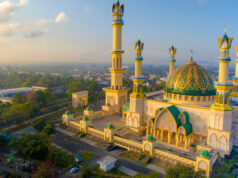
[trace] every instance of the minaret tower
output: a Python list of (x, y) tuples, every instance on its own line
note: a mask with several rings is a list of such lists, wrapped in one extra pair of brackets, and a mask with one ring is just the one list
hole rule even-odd
[[(117, 2), (113, 4), (112, 9), (112, 13), (113, 21), (112, 19), (113, 33), (113, 39), (112, 60), (112, 67), (110, 68), (111, 76), (111, 84), (110, 88), (103, 88), (106, 93), (106, 106), (110, 106), (110, 113), (117, 113), (121, 112), (121, 111), (123, 104), (127, 103), (127, 96), (129, 89), (125, 88), (123, 88), (123, 76), (124, 70), (122, 67), (122, 55), (124, 52), (122, 49), (122, 27), (124, 23), (122, 19), (124, 12), (124, 5), (117, 0)], [(107, 110), (109, 109), (108, 107)]]
[(134, 97), (138, 97), (143, 98), (144, 96), (143, 92), (143, 88), (141, 86), (144, 81), (144, 79), (142, 75), (142, 60), (143, 62), (142, 52), (144, 45), (144, 43), (140, 41), (140, 38), (134, 45), (136, 59), (135, 57), (135, 73), (133, 79), (132, 78), (133, 84), (133, 93), (129, 96)]
[(230, 93), (233, 85), (229, 82), (228, 81), (229, 61), (230, 63), (231, 59), (229, 56), (229, 52), (233, 38), (228, 37), (226, 33), (225, 31), (223, 38), (218, 38), (218, 43), (220, 50), (220, 56), (218, 60), (219, 64), (219, 76), (218, 81), (215, 85), (215, 86), (217, 90), (216, 101), (212, 108), (215, 108), (221, 110), (232, 110), (232, 108), (229, 103), (230, 97)]
[(134, 61), (135, 63), (135, 73), (133, 79), (132, 78), (133, 84), (133, 91), (130, 95), (130, 108), (128, 112), (127, 113), (126, 121), (126, 125), (135, 129), (139, 132), (140, 129), (143, 124), (144, 114), (144, 95), (142, 85), (144, 81), (144, 79), (142, 75), (142, 62), (143, 60), (142, 53), (144, 45), (144, 43), (140, 41), (140, 38), (134, 45), (135, 52), (135, 56), (136, 56)]
[(172, 48), (169, 48), (170, 59), (169, 60), (169, 75), (174, 71), (175, 67), (175, 61), (176, 63), (175, 57), (176, 51), (177, 49), (173, 47), (175, 46), (170, 47)]
[(235, 52), (237, 57), (236, 58), (236, 63), (235, 78), (234, 76), (232, 80), (233, 82), (233, 87), (231, 95), (233, 101), (236, 101), (238, 104), (238, 46), (235, 46)]
[(220, 56), (218, 60), (219, 64), (219, 77), (218, 81), (215, 85), (216, 89), (217, 89), (215, 105), (214, 103), (211, 107), (211, 115), (209, 119), (208, 126), (208, 132), (207, 143), (212, 147), (218, 149), (221, 155), (225, 155), (230, 154), (232, 147), (232, 141), (233, 143), (232, 134), (232, 108), (229, 103), (230, 97), (230, 93), (232, 89), (232, 83), (229, 83), (228, 80), (229, 62), (232, 60), (229, 56), (229, 52), (233, 38), (228, 37), (225, 31), (223, 38), (218, 38), (218, 43), (220, 50)]

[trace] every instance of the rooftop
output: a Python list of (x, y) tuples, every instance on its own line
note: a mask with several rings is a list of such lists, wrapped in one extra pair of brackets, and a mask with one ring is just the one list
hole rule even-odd
[(117, 159), (109, 155), (105, 157), (98, 161), (97, 162), (97, 163), (107, 165), (117, 161)]

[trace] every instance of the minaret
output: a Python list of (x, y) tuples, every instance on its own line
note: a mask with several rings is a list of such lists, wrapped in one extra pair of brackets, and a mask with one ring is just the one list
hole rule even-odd
[[(117, 2), (112, 5), (112, 14), (113, 19), (112, 21), (113, 33), (113, 37), (112, 58), (112, 67), (110, 68), (111, 76), (111, 84), (110, 88), (106, 88), (102, 89), (106, 92), (106, 106), (111, 107), (110, 110), (112, 110), (113, 111), (109, 113), (117, 113), (121, 112), (122, 106), (127, 103), (127, 96), (129, 89), (127, 88), (123, 88), (123, 76), (124, 70), (122, 67), (122, 55), (124, 52), (122, 49), (122, 27), (124, 24), (122, 18), (124, 14), (124, 5), (117, 0)], [(109, 110), (109, 108), (105, 109)]]
[(133, 129), (138, 129), (142, 127), (144, 122), (144, 100), (145, 94), (144, 96), (142, 85), (144, 81), (144, 79), (142, 75), (142, 62), (143, 60), (142, 53), (144, 45), (144, 43), (140, 41), (140, 38), (134, 45), (135, 52), (135, 56), (136, 56), (134, 61), (135, 63), (135, 73), (133, 79), (132, 77), (133, 85), (133, 91), (130, 95), (130, 105), (129, 110), (126, 115), (126, 126), (131, 127), (135, 128)]
[(229, 38), (225, 32), (223, 38), (218, 38), (218, 42), (220, 50), (220, 56), (218, 60), (219, 64), (219, 77), (218, 81), (215, 85), (216, 89), (217, 89), (215, 105), (214, 103), (211, 107), (211, 112), (210, 117), (208, 121), (208, 129), (207, 144), (213, 148), (216, 148), (219, 152), (221, 156), (228, 155), (230, 154), (232, 147), (233, 138), (232, 137), (233, 132), (232, 127), (232, 120), (233, 122), (232, 111), (233, 109), (229, 102), (230, 98), (230, 93), (232, 89), (232, 83), (228, 83), (228, 79), (229, 63), (231, 60), (229, 56), (229, 52), (233, 38)]
[(175, 68), (175, 64), (176, 60), (175, 61), (176, 47), (175, 49), (173, 45), (170, 49), (169, 47), (170, 60), (169, 58), (169, 75), (173, 72)]
[(112, 59), (112, 68), (110, 69), (111, 75), (111, 89), (119, 90), (122, 89), (123, 83), (123, 74), (124, 70), (122, 67), (122, 55), (124, 52), (122, 49), (122, 28), (123, 24), (124, 24), (122, 19), (124, 11), (124, 5), (119, 2), (119, 0), (112, 6), (112, 13), (113, 19), (112, 23), (113, 29), (113, 40)]
[(238, 46), (235, 46), (235, 52), (237, 57), (236, 58), (236, 66), (235, 73), (235, 77), (232, 78), (233, 85), (232, 94), (231, 92), (232, 100), (233, 100), (237, 102), (238, 102)]
[(135, 72), (134, 76), (132, 80), (133, 80), (133, 91), (131, 95), (133, 97), (144, 97), (142, 86), (141, 86), (144, 81), (144, 79), (142, 75), (142, 60), (143, 62), (142, 52), (144, 45), (144, 43), (140, 41), (140, 38), (136, 43), (135, 41), (134, 47), (135, 51), (135, 55), (136, 57), (134, 63), (135, 61)]
[(220, 50), (220, 56), (218, 60), (219, 64), (219, 76), (218, 81), (215, 85), (215, 86), (217, 90), (216, 101), (214, 105), (212, 106), (214, 107), (221, 110), (232, 110), (232, 109), (229, 103), (230, 93), (233, 85), (231, 84), (233, 83), (228, 82), (228, 75), (229, 67), (229, 63), (231, 60), (229, 56), (229, 52), (233, 38), (229, 38), (225, 32), (223, 37), (222, 38), (218, 38), (218, 43)]

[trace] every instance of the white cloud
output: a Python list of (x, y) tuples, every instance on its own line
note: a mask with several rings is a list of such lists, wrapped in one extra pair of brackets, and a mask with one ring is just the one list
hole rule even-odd
[(19, 0), (19, 2), (17, 3), (12, 3), (11, 1), (7, 0), (6, 0), (0, 3), (0, 21), (5, 22), (3, 21), (7, 21), (10, 17), (14, 15), (16, 9), (20, 7), (25, 6), (28, 2), (28, 0)]
[(47, 32), (47, 30), (32, 30), (28, 31), (25, 35), (26, 38), (35, 38), (45, 35)]
[(51, 23), (52, 20), (42, 19), (38, 20), (37, 20), (35, 24), (37, 26), (43, 26), (49, 23)]
[(1, 25), (0, 26), (0, 34), (3, 36), (11, 36), (16, 30), (17, 32), (18, 27), (19, 29), (19, 24), (17, 23), (15, 24)]
[(30, 2), (27, 0), (19, 0), (19, 3), (16, 5), (20, 6), (24, 6), (28, 4)]
[(89, 6), (88, 8), (86, 5), (86, 8), (85, 6), (83, 10), (85, 14), (89, 14), (90, 12)]
[(66, 22), (68, 19), (67, 15), (63, 12), (60, 12), (57, 17), (56, 16), (55, 23), (58, 24), (64, 22)]

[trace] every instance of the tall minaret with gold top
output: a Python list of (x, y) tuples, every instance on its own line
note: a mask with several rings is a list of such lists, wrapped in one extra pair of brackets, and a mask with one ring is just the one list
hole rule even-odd
[(227, 36), (226, 32), (225, 32), (223, 37), (222, 38), (218, 38), (218, 43), (220, 51), (220, 56), (218, 60), (219, 64), (219, 76), (218, 81), (215, 85), (215, 86), (217, 90), (216, 101), (214, 105), (211, 107), (221, 110), (232, 110), (232, 108), (229, 103), (230, 98), (230, 94), (233, 84), (228, 81), (229, 65), (230, 60), (231, 62), (231, 58), (229, 56), (229, 52), (233, 38)]
[(233, 86), (232, 92), (231, 94), (232, 100), (237, 102), (238, 104), (238, 46), (235, 46), (235, 51), (237, 58), (236, 56), (236, 60), (235, 64), (236, 62), (235, 77), (232, 78)]
[[(233, 109), (229, 102), (230, 100), (230, 95), (233, 85), (232, 83), (228, 81), (229, 63), (232, 60), (229, 56), (229, 52), (233, 38), (227, 36), (226, 31), (223, 37), (218, 39), (218, 43), (220, 51), (220, 56), (218, 60), (219, 64), (219, 75), (218, 82), (214, 83), (217, 90), (215, 103), (211, 107), (211, 115), (209, 119), (208, 125), (208, 129), (207, 144), (216, 149), (220, 152), (220, 155), (229, 155), (231, 151), (233, 139), (232, 134), (233, 131), (232, 126), (233, 117), (232, 119), (232, 111)], [(227, 141), (227, 142), (222, 141), (217, 138), (221, 138), (221, 134)]]
[(144, 122), (144, 100), (145, 94), (144, 96), (142, 85), (144, 81), (144, 77), (142, 75), (142, 62), (143, 60), (142, 53), (144, 45), (144, 43), (140, 41), (140, 38), (134, 45), (135, 52), (135, 56), (136, 56), (134, 61), (135, 63), (135, 73), (133, 79), (132, 77), (133, 85), (133, 90), (131, 94), (130, 95), (130, 106), (126, 116), (126, 126), (130, 127), (138, 131), (139, 133), (140, 128), (143, 126)]
[(144, 81), (144, 79), (142, 75), (142, 60), (143, 62), (142, 52), (144, 45), (144, 43), (140, 41), (140, 38), (136, 43), (135, 41), (134, 47), (135, 51), (135, 55), (136, 57), (134, 63), (135, 61), (135, 73), (133, 79), (132, 78), (133, 84), (133, 91), (131, 95), (129, 96), (134, 97), (144, 97), (143, 91), (142, 84)]
[(110, 68), (111, 76), (111, 84), (110, 88), (106, 88), (102, 89), (106, 92), (106, 104), (103, 108), (103, 110), (107, 110), (110, 113), (120, 113), (122, 108), (123, 104), (127, 103), (127, 97), (129, 89), (125, 88), (123, 88), (123, 76), (124, 70), (122, 67), (122, 55), (124, 52), (122, 49), (122, 28), (124, 23), (122, 18), (124, 14), (124, 5), (117, 0), (117, 2), (113, 4), (112, 9), (112, 13), (113, 21), (112, 19), (113, 33), (113, 38), (112, 59), (112, 67)]
[(173, 45), (170, 49), (169, 47), (169, 53), (170, 57), (169, 62), (169, 75), (174, 71), (175, 67), (175, 62), (176, 62), (175, 58), (176, 50), (178, 49), (174, 48), (174, 47)]

